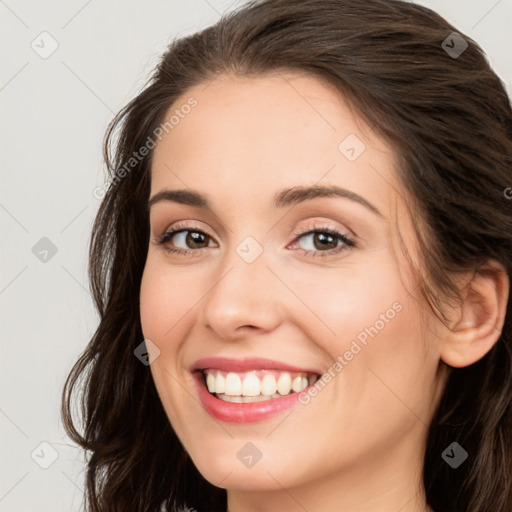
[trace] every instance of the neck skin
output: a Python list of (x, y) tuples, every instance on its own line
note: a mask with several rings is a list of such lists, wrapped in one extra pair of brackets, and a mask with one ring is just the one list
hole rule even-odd
[(353, 465), (329, 476), (295, 487), (272, 491), (227, 490), (228, 512), (274, 512), (281, 509), (290, 512), (366, 512), (435, 512), (426, 503), (422, 479), (423, 457), (425, 447), (426, 427), (419, 420), (408, 436), (404, 436), (395, 446), (386, 446), (381, 453), (371, 453)]

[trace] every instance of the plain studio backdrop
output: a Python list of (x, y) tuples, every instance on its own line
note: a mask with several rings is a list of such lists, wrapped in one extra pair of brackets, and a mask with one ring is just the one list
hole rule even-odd
[[(2, 109), (0, 220), (2, 231), (0, 289), (1, 313), (0, 423), (1, 437), (0, 512), (44, 512), (79, 511), (82, 502), (84, 471), (83, 456), (64, 433), (60, 418), (60, 396), (68, 372), (90, 339), (98, 323), (87, 283), (87, 250), (93, 219), (98, 208), (103, 183), (102, 140), (108, 122), (125, 103), (139, 92), (171, 38), (187, 35), (216, 22), (221, 14), (244, 2), (229, 0), (107, 0), (58, 1), (0, 0), (1, 40), (0, 98)], [(424, 0), (417, 2), (434, 9), (484, 47), (491, 64), (512, 93), (512, 0)]]

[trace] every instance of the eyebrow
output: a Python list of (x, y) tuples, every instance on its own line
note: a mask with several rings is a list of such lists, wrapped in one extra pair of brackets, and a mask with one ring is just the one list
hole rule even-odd
[[(349, 190), (334, 185), (326, 186), (312, 185), (314, 186), (299, 186), (281, 190), (276, 193), (273, 199), (273, 203), (274, 208), (282, 208), (298, 204), (305, 201), (320, 197), (339, 197), (348, 199), (363, 206), (373, 213), (382, 218), (384, 217), (377, 207), (361, 196)], [(148, 210), (154, 205), (163, 201), (168, 201), (191, 206), (206, 210), (211, 210), (211, 207), (206, 197), (195, 191), (191, 190), (172, 190), (164, 189), (155, 194), (147, 203)]]

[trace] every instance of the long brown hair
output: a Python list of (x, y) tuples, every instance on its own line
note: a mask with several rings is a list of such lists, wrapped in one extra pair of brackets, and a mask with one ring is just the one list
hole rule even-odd
[[(227, 491), (210, 485), (197, 471), (171, 427), (153, 383), (150, 369), (133, 355), (143, 340), (139, 314), (139, 292), (149, 239), (148, 203), (152, 152), (125, 165), (154, 135), (170, 106), (192, 86), (214, 79), (220, 72), (252, 77), (279, 70), (307, 72), (334, 85), (358, 112), (394, 148), (399, 160), (398, 177), (414, 200), (417, 233), (422, 255), (422, 290), (429, 306), (442, 314), (441, 297), (455, 294), (453, 277), (459, 270), (476, 269), (492, 257), (501, 263), (510, 277), (512, 261), (512, 201), (506, 191), (512, 184), (512, 110), (504, 85), (491, 69), (481, 48), (464, 33), (454, 39), (455, 28), (430, 9), (399, 0), (270, 0), (249, 2), (222, 17), (215, 25), (171, 43), (145, 89), (115, 116), (105, 136), (104, 155), (111, 182), (97, 213), (90, 242), (89, 277), (100, 323), (90, 342), (70, 372), (62, 394), (62, 414), (67, 434), (89, 453), (86, 480), (87, 510), (111, 512), (174, 510), (191, 506), (199, 512), (225, 512)], [(512, 508), (512, 313), (509, 299), (505, 321), (499, 340), (481, 360), (465, 368), (452, 368), (442, 399), (430, 426), (423, 473), (427, 502), (437, 512), (510, 512)], [(470, 454), (464, 464), (453, 470), (442, 458), (443, 451), (455, 440)], [(71, 406), (73, 391), (83, 379), (83, 394), (80, 398), (83, 433), (79, 433), (73, 422)], [(455, 41), (463, 52), (454, 55)]]

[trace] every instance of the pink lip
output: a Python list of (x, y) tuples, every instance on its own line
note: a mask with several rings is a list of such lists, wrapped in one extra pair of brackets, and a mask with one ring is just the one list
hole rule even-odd
[(305, 368), (301, 368), (281, 362), (263, 358), (253, 358), (235, 359), (220, 357), (208, 357), (197, 360), (192, 367), (190, 371), (202, 370), (208, 368), (213, 368), (226, 371), (239, 372), (243, 372), (258, 369), (266, 369), (281, 370), (293, 372), (299, 372), (321, 374), (322, 372), (315, 369)]
[(278, 398), (272, 399), (265, 401), (249, 403), (234, 403), (221, 400), (209, 393), (204, 383), (202, 372), (196, 371), (192, 374), (198, 390), (199, 398), (206, 412), (216, 419), (221, 421), (238, 424), (261, 421), (273, 417), (296, 404), (300, 393), (295, 393)]

